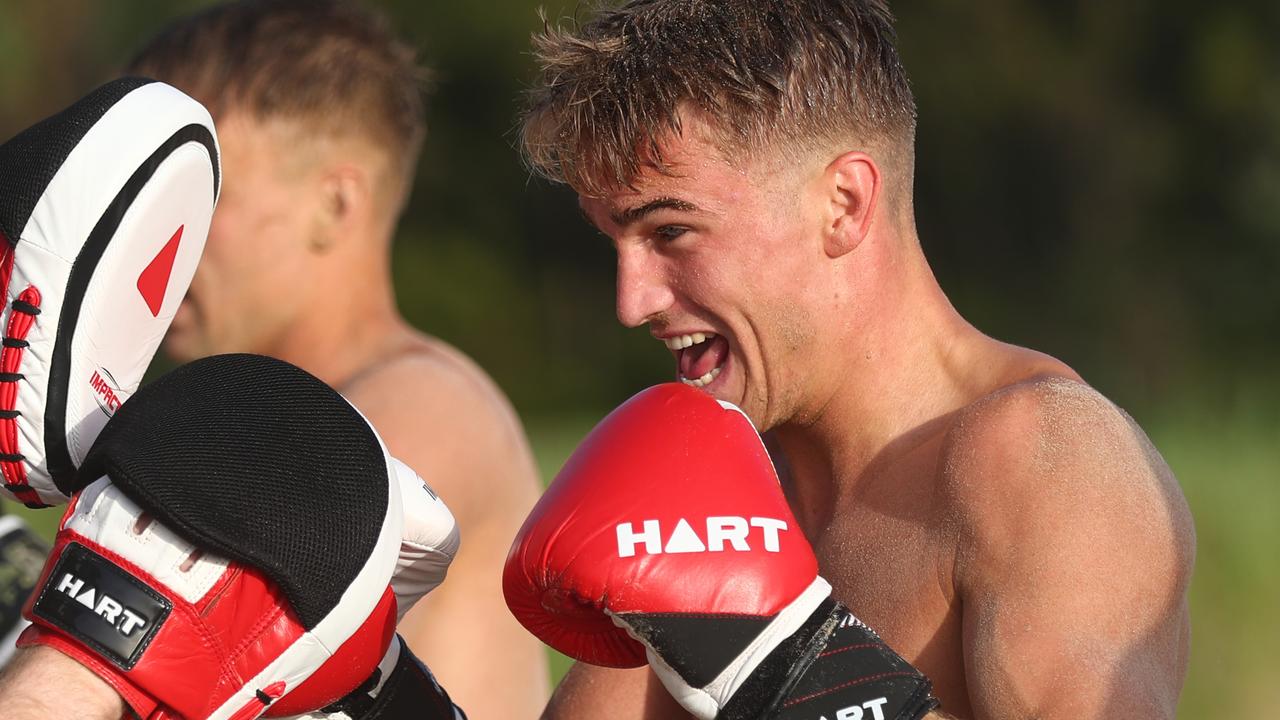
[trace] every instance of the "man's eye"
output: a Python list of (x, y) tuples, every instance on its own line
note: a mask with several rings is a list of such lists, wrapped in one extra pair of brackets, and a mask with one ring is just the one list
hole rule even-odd
[(689, 230), (687, 227), (666, 225), (658, 227), (654, 231), (654, 236), (665, 242), (674, 241)]

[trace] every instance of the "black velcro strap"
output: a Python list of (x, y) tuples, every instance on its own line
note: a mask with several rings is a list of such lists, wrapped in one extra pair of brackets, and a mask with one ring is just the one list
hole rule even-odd
[(172, 608), (171, 601), (114, 563), (82, 545), (72, 542), (65, 547), (33, 606), (33, 614), (88, 646), (119, 669), (126, 671), (134, 666), (167, 618)]
[(372, 674), (358, 687), (339, 700), (322, 709), (322, 712), (331, 715), (342, 713), (353, 719), (365, 717), (373, 706), (376, 700), (374, 693), (382, 676), (381, 668), (375, 667)]
[(781, 644), (760, 666), (727, 703), (716, 720), (811, 720), (818, 717), (883, 717), (887, 720), (917, 720), (937, 706), (928, 679), (891, 649), (869, 628), (858, 620), (841, 604), (828, 598), (815, 611), (800, 629)]
[(749, 615), (656, 613), (652, 614), (628, 613), (621, 617), (638, 636), (642, 638), (690, 687), (701, 688), (709, 684), (764, 631), (774, 616)]
[(781, 643), (757, 668), (725, 705), (717, 716), (717, 720), (754, 720), (774, 717), (777, 709), (826, 644), (839, 622), (835, 612), (839, 604), (829, 598), (824, 600), (799, 629)]
[[(427, 668), (412, 654), (401, 639), (399, 657), (396, 665), (375, 697), (370, 697), (367, 690), (358, 690), (323, 711), (330, 713), (344, 712), (354, 720), (401, 720), (405, 718), (415, 718), (419, 720), (466, 720), (466, 715), (454, 705), (446, 691), (441, 687)], [(371, 680), (376, 681), (376, 674)]]

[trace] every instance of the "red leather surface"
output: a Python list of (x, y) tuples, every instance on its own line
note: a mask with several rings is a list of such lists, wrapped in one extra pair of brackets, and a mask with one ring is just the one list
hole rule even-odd
[[(626, 667), (644, 664), (643, 648), (613, 624), (603, 611), (773, 615), (800, 594), (817, 575), (817, 561), (787, 506), (768, 454), (748, 419), (704, 393), (679, 383), (655, 386), (636, 395), (604, 419), (580, 445), (529, 516), (509, 554), (504, 572), (504, 592), (511, 610), (530, 631), (563, 653), (597, 664)], [(719, 550), (707, 528), (708, 517), (740, 518), (744, 524), (758, 518), (775, 527), (776, 553), (766, 550), (766, 530), (750, 526), (743, 551), (721, 538)], [(635, 533), (656, 519), (663, 551), (652, 555), (644, 543), (636, 543), (634, 557), (620, 557), (617, 526), (628, 522)], [(689, 524), (682, 543), (669, 544), (681, 520)], [(681, 546), (693, 552), (666, 552)]]

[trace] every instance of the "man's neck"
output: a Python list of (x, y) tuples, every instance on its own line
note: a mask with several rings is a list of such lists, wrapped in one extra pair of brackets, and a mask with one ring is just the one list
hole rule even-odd
[[(350, 273), (344, 281), (345, 287), (334, 283), (327, 292), (317, 293), (310, 310), (299, 314), (283, 334), (276, 337), (265, 353), (299, 366), (340, 391), (354, 379), (379, 359), (394, 353), (398, 347), (409, 342), (414, 333), (398, 312), (389, 279), (376, 277), (371, 273)], [(367, 279), (353, 282), (352, 277)]]
[(789, 492), (801, 513), (805, 507), (830, 508), (837, 498), (853, 491), (870, 467), (887, 461), (886, 455), (909, 449), (919, 442), (911, 440), (932, 421), (969, 403), (985, 371), (977, 361), (995, 343), (971, 326), (956, 312), (940, 289), (922, 256), (911, 256), (905, 262), (881, 263), (880, 292), (860, 298), (861, 306), (845, 310), (868, 321), (851, 327), (816, 358), (837, 358), (814, 374), (811, 402), (798, 416), (774, 429), (773, 438), (790, 473)]

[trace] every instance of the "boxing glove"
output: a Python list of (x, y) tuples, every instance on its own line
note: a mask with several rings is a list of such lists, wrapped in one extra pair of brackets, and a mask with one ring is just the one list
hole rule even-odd
[(121, 403), (136, 390), (185, 293), (202, 252), (219, 189), (219, 152), (211, 118), (200, 104), (168, 85), (139, 78), (126, 78), (107, 83), (63, 111), (31, 127), (0, 146), (0, 418), (0, 465), (5, 493), (34, 508), (64, 503), (92, 442)]
[(395, 465), (372, 428), (344, 399), (315, 378), (283, 362), (253, 355), (209, 357), (175, 370), (139, 391), (108, 423), (79, 471), (86, 488), (76, 488), (37, 589), (25, 611), (32, 623), (18, 644), (45, 644), (61, 650), (101, 676), (141, 718), (253, 718), (262, 714), (289, 715), (321, 709), (362, 686), (385, 656), (397, 618), (392, 579), (403, 534), (403, 511)]
[(735, 407), (682, 384), (672, 383), (642, 391), (604, 419), (579, 446), (531, 513), (516, 538), (504, 568), (504, 593), (510, 609), (526, 628), (557, 650), (588, 663), (616, 667), (650, 666), (675, 699), (698, 718), (873, 718), (916, 719), (935, 707), (928, 680), (830, 596), (831, 586), (818, 575), (817, 561), (787, 505), (768, 454), (749, 419)]

